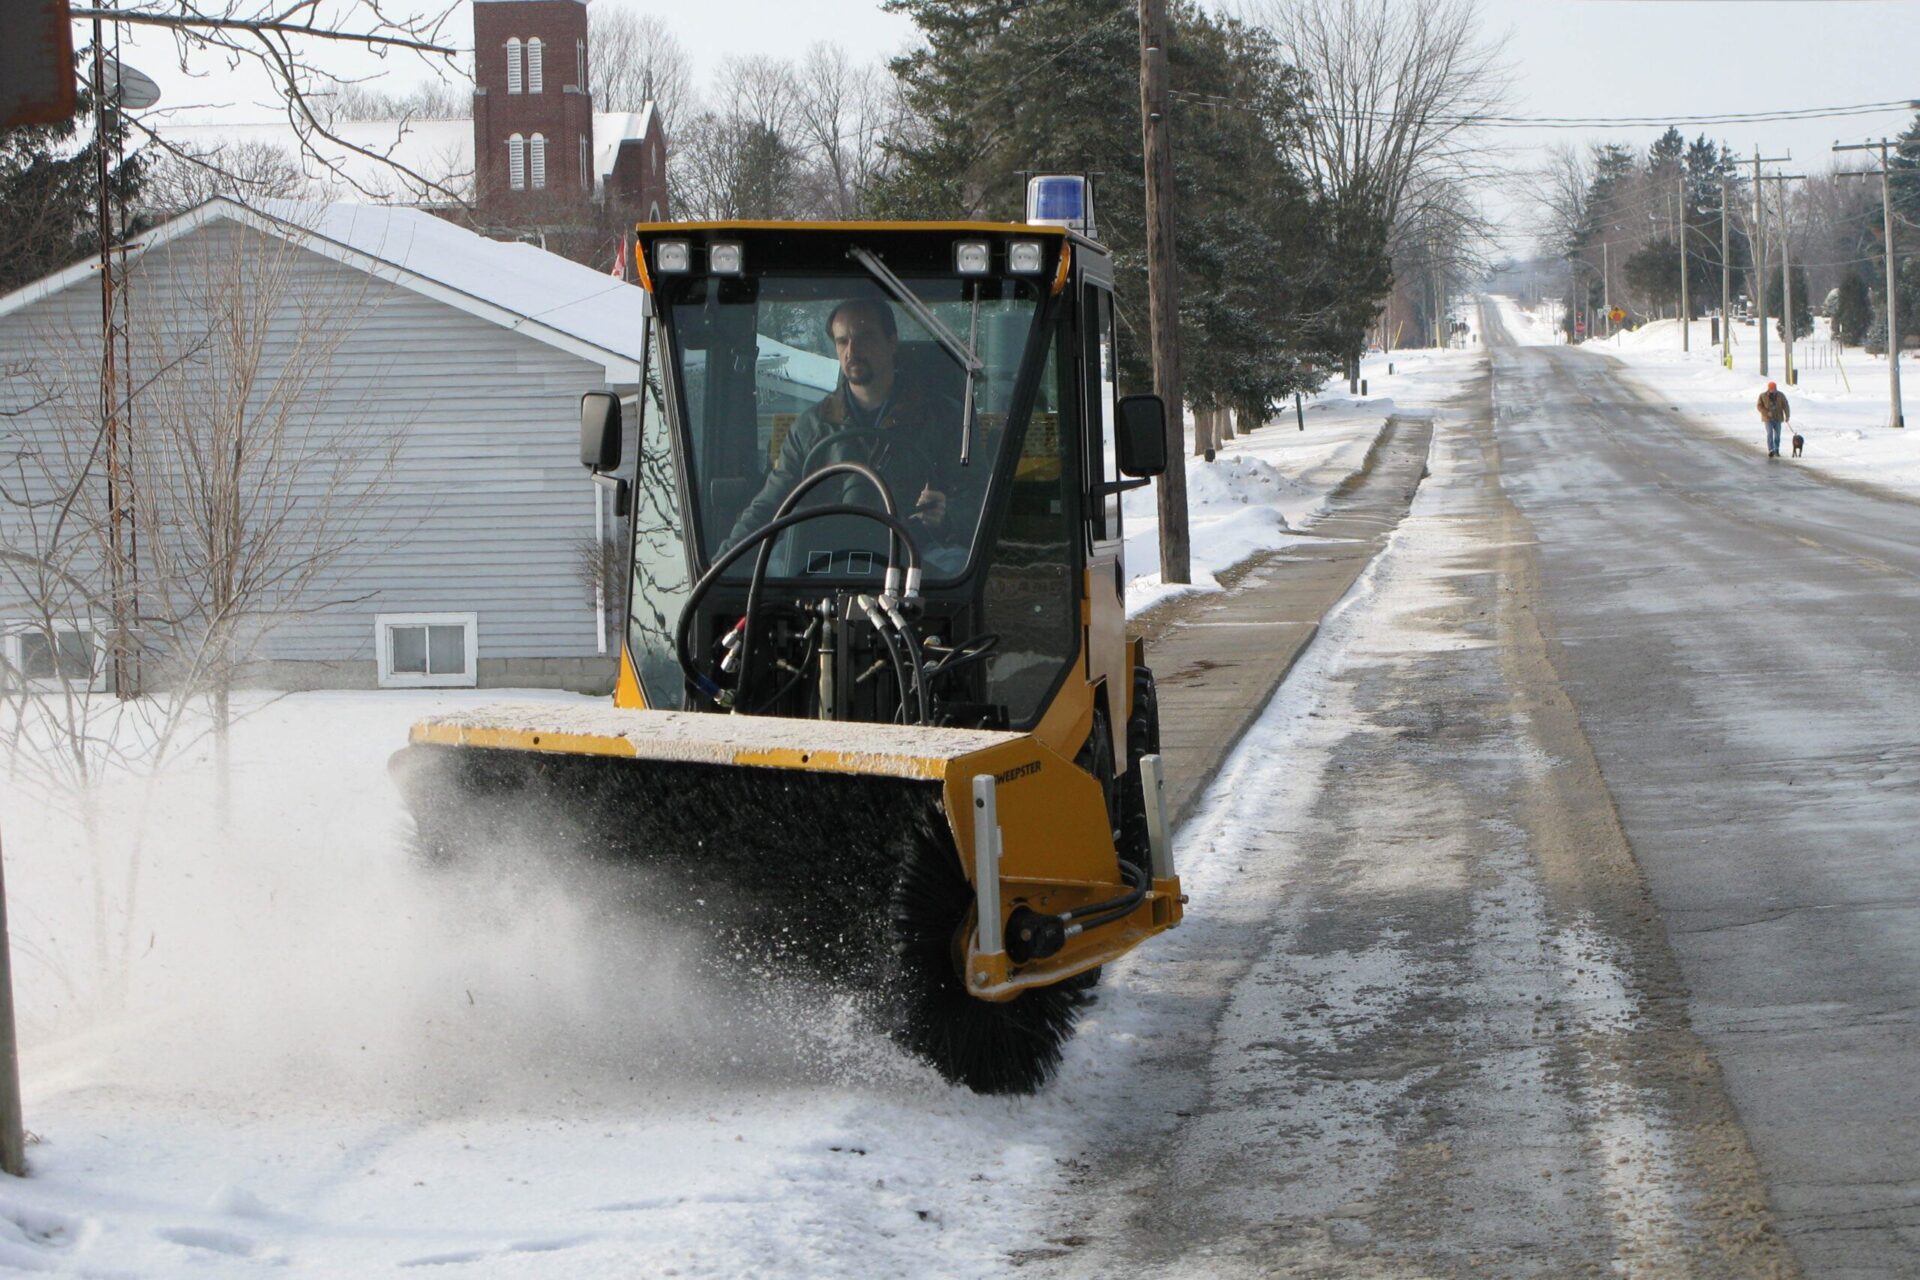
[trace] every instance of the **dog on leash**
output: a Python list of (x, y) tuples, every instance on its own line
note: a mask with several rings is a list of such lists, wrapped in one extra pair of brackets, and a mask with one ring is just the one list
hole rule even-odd
[(1804, 438), (1800, 433), (1796, 432), (1792, 436), (1791, 445), (1793, 457), (1800, 457), (1804, 446)]

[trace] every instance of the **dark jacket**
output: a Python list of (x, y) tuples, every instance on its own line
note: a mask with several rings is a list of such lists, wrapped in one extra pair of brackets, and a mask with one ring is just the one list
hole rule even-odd
[(1777, 390), (1770, 390), (1761, 393), (1756, 403), (1756, 408), (1764, 422), (1784, 422), (1790, 420), (1791, 412), (1787, 398)]
[[(878, 471), (891, 490), (898, 513), (904, 519), (912, 515), (923, 488), (946, 494), (949, 503), (942, 531), (951, 531), (955, 520), (966, 520), (968, 534), (977, 504), (959, 491), (987, 470), (982, 457), (963, 476), (957, 465), (961, 419), (960, 404), (904, 380), (896, 382), (893, 398), (876, 428), (884, 432), (899, 432), (899, 441), (862, 435), (832, 445), (812, 461), (813, 470), (837, 461), (859, 461)], [(845, 383), (793, 421), (759, 492), (740, 512), (727, 538), (728, 546), (772, 520), (781, 503), (797, 486), (810, 453), (821, 441), (853, 427)], [(880, 509), (881, 503), (870, 482), (851, 475), (826, 483), (811, 492), (802, 505), (847, 503)]]

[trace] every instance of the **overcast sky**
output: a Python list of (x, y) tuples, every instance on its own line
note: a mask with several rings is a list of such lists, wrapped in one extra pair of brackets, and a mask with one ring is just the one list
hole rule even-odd
[[(1489, 37), (1507, 37), (1513, 109), (1517, 115), (1600, 116), (1685, 115), (1832, 106), (1878, 101), (1920, 99), (1920, 3), (1915, 0), (1479, 0)], [(640, 0), (592, 0), (597, 4), (621, 4), (666, 15), (695, 63), (700, 84), (728, 54), (794, 55), (816, 39), (834, 40), (857, 57), (879, 60), (911, 44), (915, 30), (905, 18), (885, 14), (873, 0), (723, 0), (669, 5)], [(1770, 155), (1792, 155), (1787, 172), (1823, 171), (1834, 159), (1829, 149), (1835, 139), (1853, 141), (1901, 129), (1913, 113), (1898, 110), (1871, 116), (1786, 123), (1682, 126), (1689, 137), (1705, 132), (1749, 156), (1757, 143)], [(237, 94), (223, 77), (194, 81), (180, 76), (167, 50), (147, 35), (135, 64), (155, 76), (172, 104), (220, 102), (226, 118), (269, 119), (258, 92)], [(1643, 148), (1661, 129), (1621, 126), (1589, 131), (1525, 130), (1499, 133), (1517, 169), (1536, 165), (1543, 148), (1556, 143), (1617, 140)], [(1493, 197), (1493, 207), (1520, 232), (1523, 215), (1509, 194)], [(461, 12), (451, 24), (458, 39), (471, 40), (470, 16)], [(396, 88), (420, 77), (417, 64), (395, 71)]]

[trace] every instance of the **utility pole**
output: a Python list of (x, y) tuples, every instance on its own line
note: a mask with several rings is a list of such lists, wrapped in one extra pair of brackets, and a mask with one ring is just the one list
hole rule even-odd
[(1610, 298), (1610, 263), (1607, 242), (1602, 241), (1603, 259), (1602, 271), (1603, 279), (1603, 308), (1607, 321), (1607, 337), (1611, 338), (1613, 334), (1612, 308)]
[(1765, 163), (1783, 162), (1791, 156), (1764, 158), (1756, 145), (1753, 162), (1756, 234), (1753, 239), (1756, 255), (1755, 283), (1757, 296), (1759, 373), (1764, 378), (1769, 371), (1766, 298), (1765, 297), (1768, 270), (1765, 216), (1765, 198), (1760, 166)]
[(1731, 370), (1731, 289), (1729, 213), (1728, 206), (1730, 183), (1723, 177), (1721, 185), (1720, 217), (1721, 221), (1722, 292), (1720, 316), (1723, 367)]
[[(1790, 220), (1788, 216), (1784, 188), (1780, 195), (1780, 232), (1782, 239), (1781, 272), (1783, 283), (1783, 314), (1780, 320), (1783, 336), (1783, 349), (1786, 381), (1792, 386), (1794, 381), (1793, 350), (1793, 303), (1790, 272)], [(1760, 183), (1784, 182), (1803, 179), (1805, 175), (1773, 174), (1760, 177)]]
[(1149, 307), (1154, 385), (1166, 408), (1168, 439), (1166, 471), (1157, 480), (1157, 498), (1160, 527), (1161, 573), (1163, 582), (1185, 584), (1192, 580), (1185, 461), (1183, 392), (1179, 353), (1177, 278), (1174, 227), (1172, 154), (1167, 119), (1168, 87), (1166, 0), (1140, 0), (1141, 100), (1147, 227)]
[[(1897, 298), (1897, 259), (1894, 235), (1895, 229), (1890, 187), (1889, 141), (1884, 138), (1877, 143), (1834, 145), (1835, 152), (1879, 150), (1883, 208), (1883, 222), (1886, 275), (1887, 336), (1891, 411), (1890, 425), (1895, 428), (1904, 428), (1904, 419), (1899, 369), (1900, 345)], [(1869, 176), (1862, 173), (1847, 176)]]
[[(1788, 239), (1793, 233), (1793, 222), (1788, 216), (1788, 195), (1785, 188), (1780, 188), (1780, 296), (1784, 305), (1780, 319), (1780, 332), (1786, 335), (1786, 360), (1788, 364), (1788, 386), (1793, 386), (1793, 248)], [(1771, 173), (1764, 178), (1767, 182), (1796, 182), (1806, 177), (1805, 173)]]
[(1676, 180), (1678, 202), (1677, 209), (1680, 279), (1680, 303), (1684, 354), (1690, 352), (1690, 299), (1688, 285), (1687, 215), (1685, 181), (1685, 176), (1682, 172)]

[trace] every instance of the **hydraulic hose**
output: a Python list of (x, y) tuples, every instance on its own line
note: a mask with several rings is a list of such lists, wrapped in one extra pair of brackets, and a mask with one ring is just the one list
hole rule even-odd
[[(866, 614), (870, 623), (879, 635), (889, 654), (899, 692), (899, 712), (902, 722), (906, 720), (907, 697), (910, 684), (908, 665), (910, 661), (889, 629), (888, 619), (882, 611), (883, 606), (871, 596), (864, 594), (856, 597), (856, 603)], [(916, 722), (924, 724), (928, 721), (923, 713)]]
[[(754, 622), (774, 543), (768, 539), (761, 542), (750, 579), (739, 652), (740, 674), (735, 693), (734, 713), (743, 715), (752, 671), (751, 659), (754, 642)], [(831, 464), (816, 471), (806, 473), (776, 509), (775, 520), (791, 513), (801, 498), (824, 481), (836, 475), (857, 475), (871, 483), (877, 491), (886, 514), (897, 519), (897, 507), (886, 483), (873, 468), (856, 462), (846, 461)], [(889, 528), (886, 582), (891, 585), (898, 560), (898, 536)], [(742, 542), (757, 536), (757, 531)]]
[(700, 602), (725, 571), (761, 542), (805, 521), (839, 515), (849, 515), (871, 520), (898, 534), (906, 551), (910, 574), (917, 580), (918, 552), (909, 529), (895, 516), (854, 504), (836, 504), (792, 513), (775, 519), (746, 537), (719, 557), (690, 589), (675, 631), (676, 657), (688, 681), (702, 697), (717, 704), (723, 690), (695, 666), (690, 649), (690, 631)]

